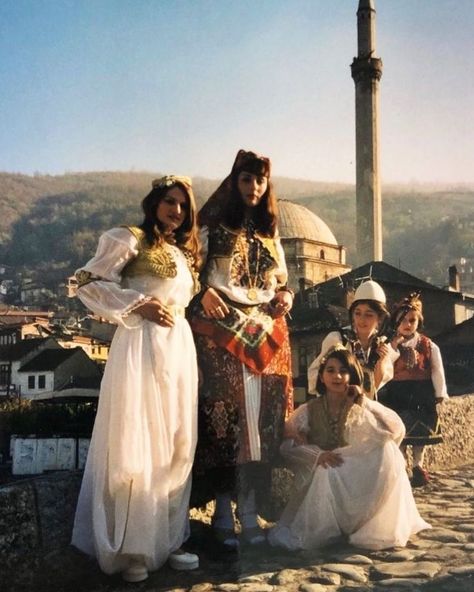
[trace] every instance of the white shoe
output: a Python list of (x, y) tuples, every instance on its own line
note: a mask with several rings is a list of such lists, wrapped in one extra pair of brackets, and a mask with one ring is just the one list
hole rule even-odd
[(186, 552), (180, 549), (179, 549), (169, 555), (169, 563), (172, 569), (183, 571), (197, 569), (199, 566), (199, 559), (198, 555)]
[(127, 582), (132, 582), (132, 583), (144, 581), (148, 578), (148, 571), (143, 562), (135, 561), (131, 562), (128, 568), (122, 572), (122, 579)]

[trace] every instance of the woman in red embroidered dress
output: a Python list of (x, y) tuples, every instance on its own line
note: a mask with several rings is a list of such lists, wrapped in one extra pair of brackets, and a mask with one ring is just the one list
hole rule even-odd
[(438, 418), (437, 407), (448, 398), (443, 365), (439, 347), (427, 337), (418, 332), (419, 327), (423, 322), (422, 304), (418, 294), (413, 293), (395, 306), (392, 313), (392, 321), (397, 330), (391, 345), (401, 353), (394, 365), (394, 376), (392, 381), (388, 383), (380, 397), (381, 402), (394, 410), (401, 416), (406, 428), (406, 435), (402, 445), (402, 450), (405, 454), (407, 445), (411, 445), (413, 450), (413, 469), (412, 486), (417, 487), (425, 485), (429, 480), (429, 475), (423, 467), (425, 445), (441, 443), (442, 439)]
[(270, 160), (254, 153), (239, 150), (231, 172), (198, 214), (205, 263), (201, 279), (204, 289), (192, 321), (203, 379), (199, 400), (199, 439), (196, 465), (204, 471), (217, 499), (213, 522), (216, 539), (228, 549), (237, 549), (239, 542), (235, 534), (231, 500), (235, 498), (243, 537), (248, 544), (263, 543), (264, 537), (257, 521), (257, 498), (269, 499), (270, 464), (277, 454), (282, 438), (285, 418), (292, 409), (291, 365), (288, 332), (285, 317), (293, 305), (293, 292), (287, 288), (287, 272), (284, 254), (277, 232), (277, 206), (270, 180)]

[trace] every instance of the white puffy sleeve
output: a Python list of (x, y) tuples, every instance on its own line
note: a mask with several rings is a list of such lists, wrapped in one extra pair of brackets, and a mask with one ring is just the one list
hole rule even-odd
[(280, 447), (280, 452), (285, 459), (290, 462), (305, 466), (306, 468), (313, 469), (322, 450), (315, 445), (306, 443), (309, 430), (308, 409), (308, 404), (303, 404), (294, 411), (285, 424), (285, 438)]
[(384, 439), (393, 439), (398, 446), (401, 443), (405, 435), (405, 427), (402, 420), (397, 413), (378, 402), (364, 397), (364, 406), (370, 411), (377, 421), (377, 426), (379, 430), (379, 435)]
[(316, 387), (318, 373), (321, 360), (330, 348), (338, 344), (342, 344), (342, 336), (337, 330), (328, 334), (323, 340), (320, 353), (313, 361), (309, 367), (307, 372), (308, 378), (308, 392), (311, 394), (317, 394)]
[(278, 285), (286, 286), (288, 279), (288, 274), (285, 255), (281, 242), (280, 237), (277, 235), (275, 238), (275, 246), (277, 257), (277, 262), (278, 266), (275, 271), (275, 275)]
[(449, 398), (447, 391), (444, 369), (440, 349), (435, 343), (431, 341), (431, 375), (436, 398), (440, 398), (445, 399)]
[(143, 321), (140, 315), (130, 313), (140, 304), (147, 300), (146, 296), (138, 291), (121, 287), (121, 273), (126, 264), (138, 254), (137, 245), (137, 239), (127, 228), (115, 228), (104, 233), (100, 238), (95, 256), (76, 272), (79, 282), (77, 295), (80, 299), (90, 310), (114, 323), (130, 328), (139, 326)]
[(384, 358), (378, 360), (375, 366), (376, 390), (380, 389), (392, 379), (394, 375), (394, 368), (393, 363), (397, 358), (396, 353), (390, 345), (388, 345), (389, 355)]

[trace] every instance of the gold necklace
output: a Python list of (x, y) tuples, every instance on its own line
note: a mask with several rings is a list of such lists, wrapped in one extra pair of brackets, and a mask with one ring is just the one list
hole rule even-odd
[[(245, 266), (245, 270), (247, 274), (248, 279), (248, 283), (247, 296), (250, 300), (255, 301), (258, 297), (257, 284), (259, 271), (260, 261), (260, 241), (256, 238), (250, 238), (246, 236)], [(256, 262), (255, 273), (252, 278), (250, 271), (250, 263), (249, 259), (250, 243), (254, 241), (255, 239), (257, 247), (256, 258)]]
[(329, 401), (327, 397), (327, 395), (324, 400), (324, 401), (326, 408), (327, 413), (330, 423), (336, 424), (340, 422), (341, 417), (346, 405), (346, 401), (340, 401), (338, 406), (337, 407), (337, 411), (335, 414), (331, 412)]

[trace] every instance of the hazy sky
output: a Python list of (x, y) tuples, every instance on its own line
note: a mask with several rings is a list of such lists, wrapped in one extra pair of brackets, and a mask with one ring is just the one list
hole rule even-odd
[[(151, 170), (220, 178), (228, 173), (238, 147), (253, 149), (272, 157), (274, 174), (323, 181), (354, 182), (354, 87), (349, 67), (357, 49), (356, 14), (358, 0), (0, 0), (0, 170), (25, 173), (100, 170)], [(377, 54), (385, 64), (381, 85), (381, 161), (383, 182), (474, 182), (474, 0), (377, 0)]]

